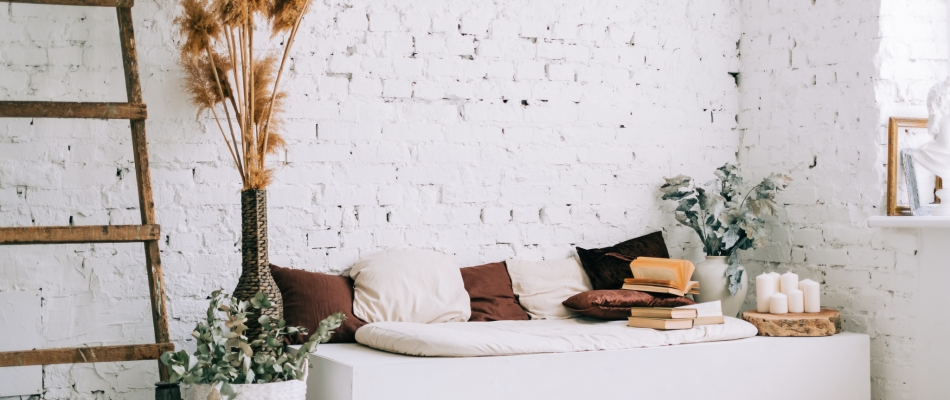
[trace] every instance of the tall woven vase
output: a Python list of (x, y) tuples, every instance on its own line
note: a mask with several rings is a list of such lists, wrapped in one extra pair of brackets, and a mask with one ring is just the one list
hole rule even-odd
[[(283, 319), (283, 304), (281, 294), (271, 274), (268, 256), (267, 215), (266, 190), (249, 189), (241, 191), (242, 219), (242, 273), (233, 294), (237, 299), (249, 301), (260, 291), (266, 293), (274, 306), (262, 311), (274, 320)], [(262, 331), (261, 327), (257, 320), (260, 316), (252, 316), (247, 322), (248, 329), (245, 334), (250, 340), (255, 340)]]

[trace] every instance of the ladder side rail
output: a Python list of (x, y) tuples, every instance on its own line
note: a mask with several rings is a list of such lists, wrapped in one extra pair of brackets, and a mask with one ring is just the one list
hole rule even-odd
[[(170, 339), (163, 276), (158, 241), (145, 241), (144, 246), (155, 337), (156, 343), (170, 343)], [(137, 186), (142, 224), (152, 224), (156, 222), (150, 175), (145, 126), (145, 120), (130, 120)], [(131, 9), (126, 7), (116, 7), (127, 96), (127, 101), (131, 103), (143, 103), (143, 99), (139, 75)], [(159, 362), (159, 373), (162, 381), (167, 381), (169, 376), (166, 367)]]

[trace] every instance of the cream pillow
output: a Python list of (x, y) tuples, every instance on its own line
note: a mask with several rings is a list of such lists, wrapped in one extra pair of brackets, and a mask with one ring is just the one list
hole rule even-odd
[(353, 314), (369, 323), (386, 321), (395, 322), (439, 323), (444, 322), (466, 322), (471, 314), (469, 297), (464, 285), (455, 257), (434, 251), (407, 249), (393, 249), (383, 251), (357, 261), (349, 274), (354, 281)]
[(548, 261), (505, 260), (512, 283), (512, 288), (522, 307), (534, 319), (565, 319), (580, 316), (562, 305), (563, 301), (576, 294), (592, 290), (589, 280), (580, 263), (573, 257), (568, 259)]

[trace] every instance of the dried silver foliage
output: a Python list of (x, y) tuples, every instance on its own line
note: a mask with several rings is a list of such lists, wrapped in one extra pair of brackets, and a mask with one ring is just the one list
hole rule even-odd
[(251, 311), (271, 308), (271, 302), (264, 293), (259, 292), (250, 302), (238, 300), (218, 289), (212, 293), (206, 319), (198, 323), (192, 335), (197, 341), (197, 351), (190, 355), (184, 350), (177, 352), (167, 352), (161, 356), (161, 362), (170, 367), (170, 381), (192, 384), (212, 384), (224, 400), (231, 400), (235, 394), (231, 384), (267, 383), (304, 379), (303, 365), (308, 355), (316, 351), (317, 344), (328, 341), (334, 329), (338, 328), (345, 318), (344, 313), (338, 312), (321, 321), (315, 333), (300, 348), (296, 354), (285, 352), (283, 338), (288, 335), (307, 334), (306, 329), (301, 327), (287, 327), (284, 320), (274, 321), (264, 314), (258, 318), (264, 330), (258, 338), (250, 341), (244, 334), (248, 318), (262, 313)]
[(777, 193), (787, 187), (792, 179), (786, 175), (772, 174), (742, 195), (741, 189), (743, 182), (736, 165), (727, 163), (715, 171), (717, 179), (700, 186), (695, 185), (692, 178), (682, 175), (671, 178), (663, 178), (667, 181), (660, 189), (663, 200), (677, 201), (675, 217), (678, 222), (693, 229), (699, 236), (704, 246), (705, 253), (710, 256), (727, 256), (729, 265), (726, 272), (730, 293), (734, 295), (741, 287), (741, 271), (739, 267), (737, 250), (743, 250), (763, 246), (768, 235), (766, 221), (775, 215), (776, 205), (774, 199)]

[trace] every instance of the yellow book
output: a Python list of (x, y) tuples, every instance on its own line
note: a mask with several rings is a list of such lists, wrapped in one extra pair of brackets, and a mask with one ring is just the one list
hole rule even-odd
[(697, 318), (698, 315), (695, 309), (682, 309), (655, 307), (632, 307), (630, 317), (660, 318), (667, 319), (692, 319)]
[(672, 319), (654, 318), (632, 317), (628, 317), (628, 327), (648, 328), (660, 330), (666, 330), (689, 329), (693, 327), (693, 319)]
[[(689, 260), (656, 258), (648, 257), (639, 257), (629, 263), (634, 279), (645, 283), (649, 280), (655, 282), (660, 283), (664, 286), (669, 287), (685, 294), (689, 292), (692, 288), (690, 279), (695, 270), (695, 266)], [(658, 286), (655, 284), (649, 285), (637, 285), (640, 286)], [(692, 285), (698, 286), (698, 283)]]
[[(670, 294), (678, 296), (683, 296), (686, 294), (699, 294), (699, 291), (692, 285), (687, 286), (690, 289), (685, 292), (675, 288), (657, 286), (643, 285), (634, 285), (624, 284), (621, 289), (628, 290), (633, 290), (647, 292)], [(698, 286), (698, 282), (692, 280), (691, 283), (696, 283), (695, 287)]]

